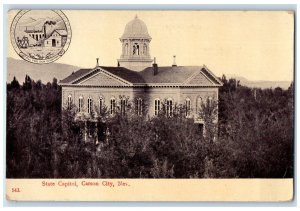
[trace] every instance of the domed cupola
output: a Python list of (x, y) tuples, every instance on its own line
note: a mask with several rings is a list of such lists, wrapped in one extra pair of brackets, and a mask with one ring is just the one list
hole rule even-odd
[(121, 39), (125, 39), (138, 38), (151, 39), (150, 35), (148, 34), (148, 30), (146, 24), (141, 20), (136, 15), (134, 19), (128, 23), (127, 24), (125, 28), (124, 32), (121, 38)]
[(122, 53), (120, 58), (117, 63), (121, 66), (131, 70), (140, 71), (152, 65), (152, 60), (150, 56), (149, 49), (149, 44), (151, 40), (151, 36), (149, 35), (147, 27), (145, 23), (136, 16), (135, 18), (126, 25), (124, 32), (120, 39), (122, 46)]

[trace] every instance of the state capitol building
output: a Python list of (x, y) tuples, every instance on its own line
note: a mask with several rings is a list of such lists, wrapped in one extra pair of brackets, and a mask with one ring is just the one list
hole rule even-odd
[[(159, 66), (156, 62), (150, 55), (150, 47), (151, 37), (148, 32), (146, 24), (136, 16), (136, 17), (127, 24), (123, 34), (120, 38), (121, 44), (121, 54), (116, 67), (106, 66), (99, 66), (98, 61), (96, 67), (89, 69), (80, 69), (59, 82), (59, 84), (62, 88), (62, 108), (65, 109), (73, 105), (76, 109), (78, 115), (88, 116), (96, 110), (101, 110), (105, 106), (111, 116), (118, 111), (124, 115), (126, 111), (126, 106), (130, 101), (135, 106), (135, 112), (139, 115), (146, 115), (150, 117), (158, 115), (164, 104), (167, 116), (172, 116), (176, 105), (183, 105), (186, 109), (186, 117), (194, 119), (195, 123), (204, 124), (198, 114), (202, 103), (211, 98), (218, 100), (218, 88), (223, 84), (205, 65), (201, 66), (177, 66), (174, 55), (174, 62), (168, 66)], [(148, 105), (146, 110), (143, 105)]]

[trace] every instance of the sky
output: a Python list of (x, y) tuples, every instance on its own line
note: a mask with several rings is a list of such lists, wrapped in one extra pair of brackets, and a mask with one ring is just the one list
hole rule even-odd
[[(205, 64), (215, 75), (219, 76), (223, 74), (231, 76), (240, 76), (250, 80), (293, 81), (294, 45), (294, 14), (286, 11), (166, 11), (127, 11), (63, 10), (69, 20), (72, 31), (72, 40), (67, 52), (55, 62), (73, 65), (86, 68), (95, 67), (97, 57), (101, 66), (116, 66), (121, 54), (121, 43), (119, 39), (123, 34), (126, 24), (137, 15), (147, 25), (148, 31), (152, 39), (150, 43), (150, 56), (155, 58), (158, 66), (171, 66), (175, 54), (177, 66), (201, 65)], [(10, 11), (8, 16), (7, 33), (7, 56), (17, 59), (21, 59), (14, 50), (10, 42), (9, 29), (11, 22), (17, 11)]]

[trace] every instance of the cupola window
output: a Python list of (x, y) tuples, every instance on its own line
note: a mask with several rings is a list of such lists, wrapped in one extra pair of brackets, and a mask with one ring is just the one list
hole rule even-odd
[(138, 43), (135, 43), (133, 46), (133, 55), (139, 55), (139, 47)]
[(143, 55), (147, 55), (147, 44), (144, 44), (143, 47)]

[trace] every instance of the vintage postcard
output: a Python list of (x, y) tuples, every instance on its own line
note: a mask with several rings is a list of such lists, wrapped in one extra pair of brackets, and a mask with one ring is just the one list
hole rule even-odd
[(6, 32), (7, 63), (6, 106), (6, 199), (16, 201), (269, 201), (289, 201), (293, 199), (294, 189), (294, 11), (247, 11), (95, 10), (8, 10)]

